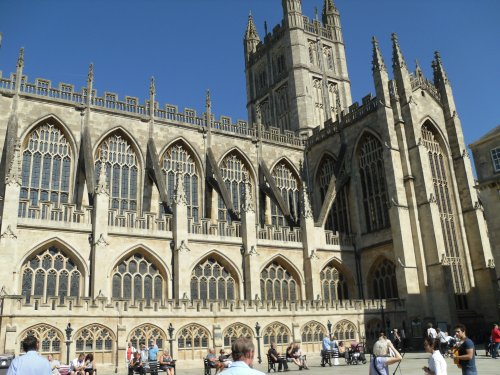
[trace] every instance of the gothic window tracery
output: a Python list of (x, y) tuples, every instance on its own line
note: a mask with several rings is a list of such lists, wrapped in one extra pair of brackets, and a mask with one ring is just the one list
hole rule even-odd
[(275, 301), (273, 300), (284, 301), (295, 301), (300, 299), (300, 285), (291, 273), (276, 261), (274, 261), (267, 266), (261, 273), (260, 281), (261, 289), (261, 296), (262, 300)]
[(330, 110), (330, 115), (334, 120), (340, 110), (339, 105), (340, 107), (340, 102), (339, 91), (337, 83), (332, 82), (328, 82), (328, 91)]
[(271, 112), (269, 102), (270, 101), (266, 98), (260, 102), (259, 107), (260, 105), (261, 119), (261, 124), (266, 127), (272, 126), (271, 125)]
[(359, 171), (363, 196), (363, 203), (365, 215), (365, 221), (367, 232), (373, 232), (388, 227), (389, 225), (388, 201), (383, 156), (383, 149), (381, 144), (373, 135), (368, 135), (361, 141), (359, 156)]
[(323, 299), (328, 302), (345, 300), (349, 298), (348, 293), (348, 285), (344, 275), (339, 271), (333, 262), (331, 262), (321, 271), (320, 276), (321, 283), (322, 287)]
[(493, 164), (494, 171), (496, 172), (500, 172), (500, 147), (496, 147), (490, 151)]
[(165, 283), (165, 279), (156, 265), (147, 259), (140, 253), (136, 253), (127, 259), (120, 262), (114, 269), (112, 275), (112, 298), (126, 298), (131, 300), (144, 299), (148, 301), (152, 299), (161, 300), (166, 290)]
[(28, 297), (32, 295), (46, 297), (58, 297), (62, 300), (65, 296), (79, 296), (82, 282), (82, 270), (79, 269), (73, 260), (60, 249), (55, 246), (51, 246), (32, 256), (21, 266), (22, 284), (21, 288), (23, 296)]
[(312, 65), (316, 65), (316, 57), (315, 59), (316, 51), (316, 42), (309, 39), (308, 44), (309, 60)]
[(154, 325), (150, 324), (144, 324), (134, 328), (131, 332), (127, 341), (130, 341), (135, 348), (140, 348), (142, 344), (148, 345), (149, 342), (154, 340), (159, 349), (163, 349), (163, 345), (166, 341), (166, 336), (164, 332), (158, 327)]
[(104, 164), (106, 168), (106, 175), (110, 196), (110, 208), (118, 210), (121, 213), (127, 210), (135, 211), (138, 207), (138, 195), (140, 179), (139, 172), (139, 164), (137, 156), (131, 144), (118, 132), (107, 137), (99, 146), (96, 153), (95, 164), (95, 177), (97, 182), (98, 180), (101, 166)]
[(350, 340), (355, 340), (356, 338), (356, 326), (351, 322), (347, 320), (342, 320), (335, 324), (332, 330), (334, 337), (336, 337), (339, 341)]
[[(328, 217), (324, 228), (334, 231), (337, 231), (341, 233), (350, 233), (350, 229), (348, 211), (347, 186), (345, 184), (336, 194), (333, 204), (328, 214)], [(322, 160), (318, 170), (317, 181), (320, 193), (321, 203), (324, 203), (331, 179), (334, 174), (334, 170), (336, 162), (330, 155), (325, 155)], [(344, 171), (343, 167), (339, 174), (339, 179)]]
[[(277, 187), (280, 192), (283, 199), (290, 212), (291, 217), (297, 224), (299, 220), (300, 203), (298, 178), (288, 165), (283, 162), (276, 165), (273, 169), (272, 176)], [(271, 201), (271, 217), (273, 225), (279, 227), (287, 225), (284, 215), (278, 205), (273, 201)]]
[(321, 342), (326, 335), (327, 337), (327, 332), (325, 327), (320, 323), (316, 321), (309, 321), (302, 329), (302, 343), (312, 343)]
[(383, 259), (377, 266), (372, 275), (372, 279), (373, 297), (377, 299), (381, 299), (398, 298), (398, 290), (396, 276), (395, 266), (392, 262), (387, 259)]
[[(232, 152), (223, 159), (220, 165), (221, 174), (230, 196), (233, 207), (236, 212), (239, 212), (241, 207), (245, 186), (245, 181), (250, 181), (251, 186), (252, 184), (249, 171), (245, 164), (235, 152)], [(225, 205), (223, 198), (219, 195), (218, 202), (218, 216), (219, 220), (226, 220), (231, 223), (231, 218)]]
[(180, 170), (184, 177), (184, 187), (187, 203), (188, 217), (192, 218), (194, 222), (199, 222), (199, 176), (194, 157), (192, 155), (182, 143), (176, 143), (167, 149), (162, 159), (162, 171), (165, 177), (167, 193), (171, 201), (173, 200), (176, 181), (176, 173)]
[[(464, 295), (468, 292), (469, 286), (462, 254), (461, 241), (456, 215), (457, 209), (453, 190), (449, 185), (449, 180), (450, 170), (447, 156), (431, 129), (431, 125), (425, 124), (421, 127), (423, 144), (427, 150), (432, 177), (433, 186), (437, 205), (439, 210), (445, 248), (445, 253), (451, 267), (454, 290), (457, 295)], [(462, 306), (467, 303), (461, 303)]]
[(288, 106), (289, 108), (288, 101), (288, 85), (283, 85), (276, 91), (277, 103), (278, 127), (282, 130), (287, 130), (290, 128), (289, 117)]
[(284, 347), (290, 343), (291, 337), (291, 333), (288, 327), (283, 324), (278, 322), (274, 322), (265, 327), (262, 333), (263, 341), (265, 346), (270, 346), (271, 343), (274, 342), (280, 347)]
[(191, 299), (212, 300), (234, 300), (237, 292), (237, 285), (235, 278), (228, 269), (214, 258), (210, 257), (199, 263), (193, 270), (191, 274)]
[(53, 354), (55, 358), (60, 358), (61, 352), (61, 342), (65, 340), (63, 340), (63, 336), (61, 332), (55, 328), (49, 325), (45, 324), (39, 324), (32, 327), (23, 332), (19, 337), (20, 351), (23, 352), (22, 341), (29, 336), (33, 336), (38, 339), (39, 345), (39, 354), (44, 355)]
[(114, 335), (110, 329), (98, 324), (93, 324), (85, 327), (75, 334), (74, 338), (77, 354), (82, 353), (86, 354), (91, 353), (94, 355), (94, 359), (98, 362), (112, 362), (113, 352), (113, 343), (115, 340)]
[(179, 351), (188, 350), (204, 349), (208, 348), (209, 338), (210, 340), (210, 335), (207, 329), (197, 324), (190, 324), (180, 329), (178, 333), (177, 338), (178, 347)]
[(64, 203), (68, 203), (70, 194), (70, 183), (73, 158), (69, 142), (63, 132), (56, 125), (46, 122), (32, 130), (24, 144), (22, 156), (22, 178), (20, 195), (20, 199), (29, 199), (31, 205), (37, 206), (40, 202), (49, 201), (57, 205)]
[(237, 339), (243, 337), (250, 339), (254, 338), (253, 337), (253, 332), (251, 328), (244, 324), (239, 323), (235, 323), (224, 329), (223, 334), (224, 342), (224, 346), (231, 347), (232, 343)]
[(331, 47), (325, 46), (323, 49), (324, 60), (326, 61), (327, 68), (330, 70), (334, 70), (334, 61), (332, 49)]
[(313, 77), (312, 80), (313, 93), (313, 97), (315, 112), (315, 116), (316, 124), (322, 126), (325, 121), (324, 104), (323, 100), (322, 79), (320, 78)]

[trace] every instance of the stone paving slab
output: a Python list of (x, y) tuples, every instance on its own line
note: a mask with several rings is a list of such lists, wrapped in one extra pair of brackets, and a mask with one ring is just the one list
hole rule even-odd
[[(299, 371), (296, 366), (290, 366), (291, 371), (287, 372), (288, 375), (359, 375), (368, 375), (369, 369), (367, 364), (354, 365), (348, 366), (341, 362), (340, 366), (324, 367), (319, 366), (320, 361), (319, 356), (308, 359), (310, 370), (305, 370)], [(425, 353), (407, 353), (403, 359), (400, 366), (394, 375), (424, 375), (422, 367), (427, 365), (427, 359), (429, 355)], [(500, 375), (500, 359), (495, 360), (480, 354), (476, 359), (478, 375)], [(188, 369), (178, 368), (176, 375), (203, 375), (203, 367), (193, 368)], [(461, 375), (461, 370), (453, 363), (451, 359), (447, 358), (446, 361), (448, 365), (448, 375)], [(256, 361), (254, 368), (266, 373), (267, 369), (267, 363), (258, 364)], [(98, 371), (99, 375), (111, 375), (116, 373), (113, 372)], [(390, 375), (392, 375), (396, 369), (396, 364), (390, 367)], [(127, 371), (124, 369), (117, 374), (127, 375)]]

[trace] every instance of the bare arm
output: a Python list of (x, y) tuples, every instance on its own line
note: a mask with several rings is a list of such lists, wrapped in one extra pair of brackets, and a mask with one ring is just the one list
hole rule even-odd
[(402, 359), (402, 358), (399, 352), (394, 348), (393, 344), (389, 341), (388, 342), (388, 347), (391, 349), (395, 356), (393, 357), (391, 357), (386, 361), (387, 365), (390, 365), (401, 361)]

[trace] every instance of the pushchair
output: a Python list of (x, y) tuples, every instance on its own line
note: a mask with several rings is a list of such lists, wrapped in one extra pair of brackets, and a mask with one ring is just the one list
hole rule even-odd
[(366, 363), (365, 348), (363, 344), (353, 343), (347, 353), (346, 358), (346, 363), (349, 365), (356, 365), (360, 363), (364, 364)]

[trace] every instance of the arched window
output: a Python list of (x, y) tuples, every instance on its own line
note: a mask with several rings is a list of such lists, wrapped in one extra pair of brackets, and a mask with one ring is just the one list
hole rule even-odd
[[(226, 156), (222, 161), (220, 165), (221, 174), (230, 196), (233, 207), (236, 212), (239, 212), (244, 194), (244, 183), (246, 179), (252, 184), (249, 171), (244, 162), (239, 158), (237, 154), (233, 152)], [(223, 200), (221, 196), (219, 196), (218, 215), (219, 220), (226, 220), (230, 223), (231, 219)]]
[(110, 208), (119, 210), (121, 212), (128, 210), (137, 211), (139, 185), (140, 181), (139, 170), (139, 164), (137, 156), (133, 148), (127, 140), (118, 133), (114, 133), (106, 138), (98, 147), (95, 160), (95, 177), (97, 182), (102, 164), (106, 165), (106, 175), (108, 184), (110, 191)]
[(365, 214), (366, 226), (368, 232), (376, 231), (389, 226), (388, 202), (385, 175), (383, 156), (383, 148), (379, 141), (372, 135), (368, 135), (361, 141), (359, 156), (359, 170), (363, 195), (363, 202)]
[(154, 325), (148, 324), (144, 324), (132, 330), (127, 341), (130, 341), (135, 348), (139, 348), (143, 344), (147, 345), (151, 341), (155, 341), (159, 349), (163, 348), (166, 341), (166, 336), (164, 332), (158, 327)]
[(83, 328), (74, 335), (74, 340), (76, 344), (76, 350), (77, 354), (83, 353), (86, 354), (92, 353), (97, 363), (109, 363), (113, 362), (113, 343), (115, 340), (113, 332), (109, 329), (98, 324), (93, 324)]
[(214, 258), (210, 257), (199, 263), (193, 270), (191, 276), (191, 299), (212, 300), (231, 300), (235, 299), (236, 291), (237, 287), (234, 275)]
[(394, 263), (385, 258), (384, 260), (380, 262), (374, 271), (372, 275), (373, 298), (382, 299), (394, 298), (398, 298), (398, 292), (396, 276), (395, 267)]
[(337, 339), (341, 341), (350, 340), (355, 340), (356, 338), (356, 326), (351, 322), (347, 320), (342, 320), (333, 326), (333, 334)]
[(28, 136), (23, 147), (22, 176), (20, 199), (29, 199), (31, 204), (35, 206), (44, 201), (49, 201), (57, 205), (68, 202), (70, 193), (71, 169), (73, 158), (70, 145), (63, 132), (57, 126), (47, 122), (35, 128)]
[(291, 342), (291, 333), (289, 329), (283, 324), (278, 322), (274, 322), (265, 327), (262, 333), (263, 341), (265, 346), (270, 346), (271, 343), (274, 342), (283, 349), (288, 344)]
[(176, 181), (176, 174), (179, 170), (183, 174), (184, 178), (184, 188), (187, 201), (188, 217), (192, 218), (194, 222), (199, 222), (199, 174), (196, 167), (195, 159), (187, 149), (180, 141), (167, 149), (162, 159), (162, 171), (165, 177), (167, 193), (171, 201), (173, 200)]
[(313, 91), (312, 95), (313, 95), (314, 106), (316, 125), (324, 126), (325, 119), (325, 115), (323, 98), (322, 79), (320, 78), (313, 78), (312, 85)]
[(328, 91), (330, 110), (330, 114), (333, 119), (335, 119), (337, 114), (338, 113), (336, 112), (341, 110), (340, 105), (340, 100), (339, 91), (337, 83), (332, 82), (328, 82)]
[(321, 342), (327, 334), (326, 328), (320, 323), (315, 321), (311, 321), (306, 324), (302, 329), (302, 343), (310, 343)]
[(71, 258), (66, 255), (63, 251), (55, 246), (51, 246), (32, 256), (21, 267), (22, 280), (21, 293), (26, 297), (33, 296), (53, 297), (58, 296), (61, 300), (67, 296), (81, 296), (80, 292), (82, 288), (82, 272)]
[(337, 301), (341, 301), (349, 298), (348, 293), (348, 285), (346, 280), (343, 274), (336, 268), (334, 263), (332, 262), (321, 271), (320, 276), (321, 283), (322, 287), (323, 299), (328, 302)]
[(261, 277), (260, 281), (261, 285), (261, 296), (262, 300), (296, 301), (296, 300), (300, 299), (300, 286), (289, 271), (276, 262), (271, 262), (261, 273)]
[[(210, 336), (209, 331), (205, 328), (197, 324), (189, 324), (179, 330), (177, 337), (178, 347), (179, 352), (188, 351), (202, 350), (206, 351), (208, 348)], [(186, 353), (181, 357), (187, 358)]]
[(449, 187), (449, 177), (450, 173), (449, 168), (448, 159), (440, 144), (431, 130), (432, 127), (426, 123), (422, 128), (422, 133), (423, 145), (427, 150), (436, 200), (440, 214), (441, 225), (445, 247), (446, 256), (448, 257), (451, 268), (454, 290), (457, 295), (465, 295), (469, 288), (465, 266), (463, 262), (464, 257), (461, 245), (461, 239), (458, 227), (456, 215), (457, 209), (453, 189)]
[[(347, 191), (347, 185), (344, 185), (336, 194), (333, 204), (328, 215), (327, 221), (324, 228), (342, 233), (349, 233), (350, 231), (349, 225)], [(334, 170), (336, 161), (329, 155), (325, 155), (322, 160), (318, 169), (317, 180), (320, 193), (321, 203), (324, 203), (331, 179), (334, 174)], [(342, 168), (339, 174), (338, 179), (346, 171)]]
[[(299, 221), (300, 203), (299, 190), (299, 179), (287, 164), (283, 162), (276, 165), (273, 169), (272, 176), (279, 191), (290, 212), (290, 215), (297, 224)], [(284, 216), (280, 208), (271, 200), (271, 212), (272, 224), (278, 227), (283, 226), (287, 226)]]
[(161, 300), (166, 292), (165, 282), (165, 278), (160, 272), (157, 266), (151, 262), (138, 252), (119, 263), (113, 271), (112, 282), (112, 298), (128, 298), (132, 300), (143, 299), (149, 300), (154, 299)]
[(19, 337), (20, 350), (23, 352), (22, 341), (29, 336), (33, 336), (37, 338), (39, 343), (39, 353), (43, 355), (53, 354), (55, 358), (61, 359), (61, 343), (63, 340), (63, 336), (61, 332), (55, 328), (51, 326), (44, 324), (39, 324), (32, 327), (23, 332)]
[(239, 323), (235, 323), (227, 327), (223, 332), (224, 342), (224, 346), (231, 347), (233, 341), (241, 337), (245, 337), (252, 340), (253, 334), (252, 329), (246, 325)]

